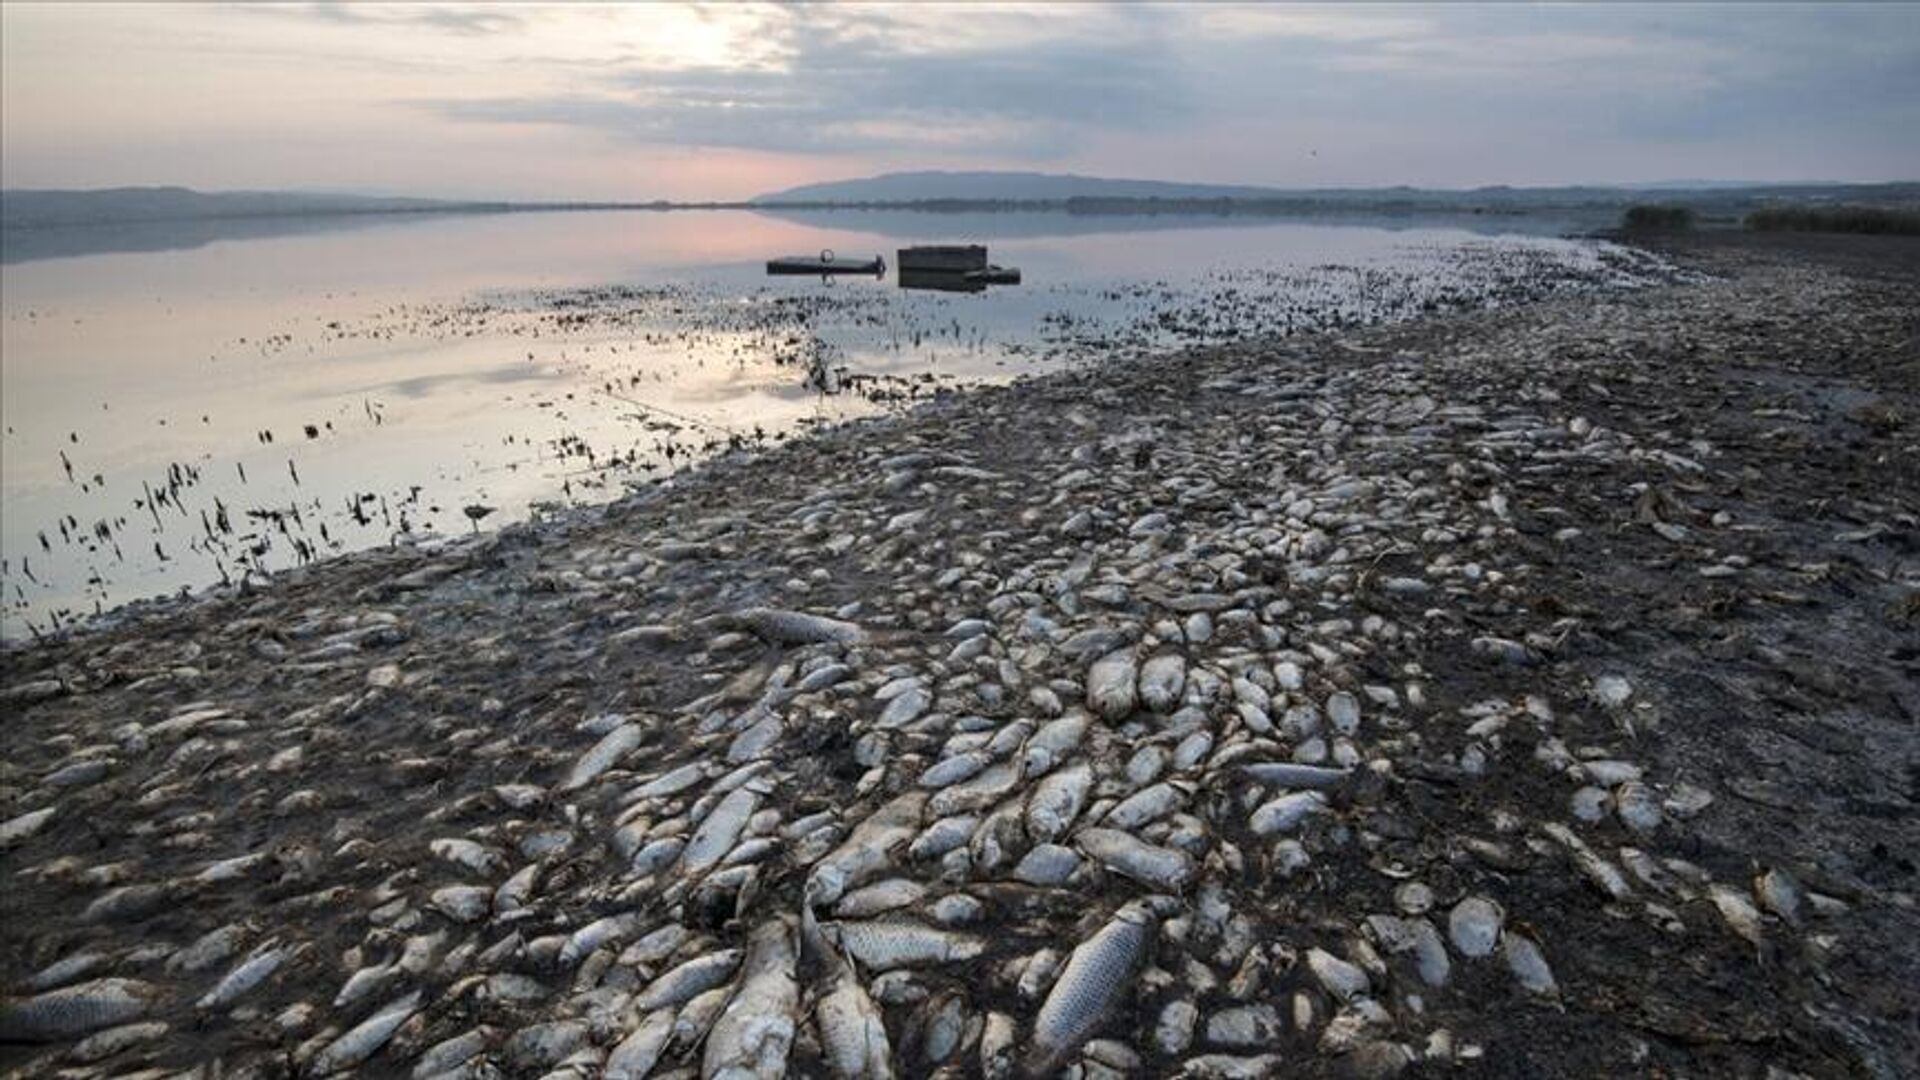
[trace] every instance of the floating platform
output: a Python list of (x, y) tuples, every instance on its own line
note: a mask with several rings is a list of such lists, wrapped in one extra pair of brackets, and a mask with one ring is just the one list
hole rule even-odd
[(827, 276), (841, 274), (884, 276), (887, 268), (883, 257), (878, 255), (866, 260), (839, 258), (829, 248), (816, 256), (787, 256), (769, 260), (766, 265), (768, 275), (812, 275)]
[(959, 273), (984, 270), (988, 267), (987, 248), (982, 245), (933, 245), (902, 248), (897, 251), (898, 266), (902, 270)]
[(1021, 272), (1016, 268), (1001, 267), (988, 262), (988, 249), (982, 245), (931, 245), (897, 249), (899, 284), (901, 288), (964, 292), (978, 292), (990, 285), (1015, 285), (1021, 283)]

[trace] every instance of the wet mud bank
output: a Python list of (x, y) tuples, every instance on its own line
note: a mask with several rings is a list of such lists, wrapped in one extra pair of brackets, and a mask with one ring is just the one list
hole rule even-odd
[(756, 454), (721, 458), (648, 495), (428, 548), (368, 552), (293, 571), (252, 592), (140, 609), (71, 637), (0, 653), (7, 754), (0, 766), (1, 1064), (21, 1075), (783, 1075), (1904, 1076), (1920, 1071), (1913, 817), (1920, 784), (1920, 283), (1912, 244), (1754, 244), (1706, 238), (1670, 252), (1711, 279), (1291, 340), (1187, 351), (960, 394)]

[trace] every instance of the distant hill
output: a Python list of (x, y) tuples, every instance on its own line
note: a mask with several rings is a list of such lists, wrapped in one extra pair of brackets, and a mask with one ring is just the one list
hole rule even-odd
[(480, 208), (475, 204), (430, 199), (256, 191), (207, 193), (181, 187), (129, 187), (91, 190), (16, 189), (0, 191), (0, 226), (9, 229), (101, 224), (227, 218), (411, 212)]
[(1407, 187), (1292, 189), (1236, 185), (1194, 184), (1020, 172), (927, 172), (908, 172), (805, 185), (751, 199), (754, 205), (918, 205), (929, 209), (1027, 203), (1055, 204), (1084, 212), (1143, 212), (1157, 204), (1200, 208), (1208, 202), (1239, 211), (1264, 209), (1293, 212), (1318, 208), (1394, 208), (1445, 211), (1476, 210), (1523, 212), (1540, 209), (1617, 207), (1650, 199), (1698, 201), (1731, 209), (1771, 200), (1854, 200), (1872, 203), (1909, 203), (1920, 195), (1920, 185), (1905, 183), (1877, 184), (1775, 183), (1696, 180), (1627, 185), (1588, 185), (1528, 188), (1499, 185), (1468, 189), (1434, 189)]
[(910, 202), (936, 200), (1031, 201), (1061, 201), (1078, 198), (1175, 199), (1261, 199), (1286, 194), (1278, 189), (1239, 185), (1194, 184), (1145, 180), (1107, 179), (1066, 174), (990, 171), (918, 171), (886, 174), (874, 177), (803, 185), (754, 198), (751, 202)]

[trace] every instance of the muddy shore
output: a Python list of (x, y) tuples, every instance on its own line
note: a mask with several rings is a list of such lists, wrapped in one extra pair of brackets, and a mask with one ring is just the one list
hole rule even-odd
[(1920, 772), (1920, 246), (1907, 239), (1702, 236), (1668, 251), (1711, 280), (1109, 365), (941, 398), (904, 417), (857, 422), (772, 451), (719, 459), (646, 496), (439, 546), (365, 553), (290, 572), (259, 591), (151, 608), (69, 638), (2, 653), (0, 1064), (21, 1074), (428, 1075), (954, 1074), (1500, 1076), (1920, 1076), (1920, 946), (1914, 818)]

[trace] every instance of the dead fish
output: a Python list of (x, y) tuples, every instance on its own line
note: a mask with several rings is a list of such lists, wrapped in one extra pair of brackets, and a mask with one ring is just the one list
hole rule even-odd
[(1649, 786), (1639, 781), (1628, 781), (1617, 788), (1613, 794), (1615, 811), (1623, 823), (1637, 832), (1645, 833), (1657, 830), (1664, 818), (1660, 799)]
[(1120, 720), (1132, 713), (1137, 703), (1138, 661), (1131, 648), (1124, 648), (1107, 654), (1092, 664), (1087, 673), (1085, 695), (1088, 706), (1097, 714), (1109, 720)]
[(702, 1077), (717, 1080), (776, 1080), (785, 1074), (788, 1056), (795, 1033), (799, 996), (794, 974), (797, 961), (793, 926), (782, 917), (758, 925), (749, 937), (739, 987), (709, 1032), (702, 1064)]
[(1336, 789), (1345, 783), (1352, 775), (1351, 769), (1278, 762), (1260, 762), (1240, 766), (1241, 772), (1252, 780), (1265, 785), (1297, 791), (1322, 791)]
[(91, 1063), (101, 1061), (139, 1045), (164, 1037), (172, 1029), (166, 1022), (150, 1021), (122, 1025), (99, 1031), (76, 1044), (69, 1053), (70, 1058), (82, 1063)]
[(1337, 733), (1351, 735), (1357, 732), (1361, 717), (1360, 709), (1356, 698), (1346, 691), (1337, 691), (1327, 698), (1325, 704), (1325, 714)]
[(672, 1009), (663, 1008), (648, 1013), (638, 1026), (613, 1048), (606, 1061), (603, 1076), (605, 1080), (643, 1080), (662, 1059), (674, 1027), (675, 1016)]
[(1090, 827), (1075, 834), (1074, 841), (1081, 851), (1113, 872), (1164, 891), (1178, 891), (1190, 881), (1197, 869), (1194, 859), (1184, 851), (1149, 844), (1124, 831)]
[(1503, 953), (1509, 968), (1523, 988), (1532, 993), (1547, 996), (1557, 995), (1557, 984), (1542, 951), (1532, 939), (1509, 928), (1503, 932), (1501, 939)]
[(18, 815), (0, 824), (0, 849), (10, 848), (30, 838), (41, 830), (52, 818), (56, 812), (57, 806), (50, 806)]
[(915, 682), (900, 693), (890, 699), (875, 722), (875, 727), (882, 731), (893, 731), (909, 725), (924, 715), (933, 703), (933, 697), (926, 687)]
[(1023, 1067), (1024, 1074), (1034, 1077), (1049, 1076), (1082, 1046), (1130, 989), (1153, 935), (1157, 920), (1149, 907), (1136, 903), (1122, 908), (1105, 926), (1075, 948), (1037, 1015)]
[(1192, 1000), (1185, 998), (1175, 998), (1163, 1007), (1156, 1022), (1153, 1034), (1153, 1041), (1156, 1048), (1166, 1055), (1181, 1055), (1190, 1047), (1198, 1016), (1198, 1009)]
[(706, 991), (730, 981), (743, 956), (740, 949), (724, 949), (689, 960), (655, 978), (633, 1001), (634, 1008), (645, 1011), (679, 1005)]
[(1367, 927), (1381, 946), (1393, 954), (1412, 954), (1422, 981), (1429, 986), (1437, 988), (1445, 985), (1451, 973), (1451, 961), (1442, 938), (1427, 919), (1418, 916), (1402, 917), (1375, 915), (1367, 918)]
[(84, 952), (68, 956), (44, 968), (26, 981), (25, 988), (36, 993), (54, 988), (84, 977), (110, 963), (112, 958), (108, 954), (96, 952)]
[(928, 810), (936, 816), (944, 817), (963, 812), (980, 809), (1000, 802), (1016, 791), (1020, 778), (1019, 769), (1012, 760), (995, 762), (969, 779), (936, 792), (927, 803)]
[(1759, 911), (1751, 901), (1740, 891), (1719, 883), (1714, 883), (1708, 888), (1709, 897), (1729, 927), (1737, 934), (1755, 946), (1762, 944), (1763, 933), (1762, 918)]
[(428, 898), (428, 906), (456, 922), (474, 922), (487, 914), (493, 905), (493, 891), (481, 886), (453, 885), (435, 890)]
[(639, 746), (643, 737), (643, 730), (637, 724), (622, 724), (606, 734), (600, 741), (577, 761), (557, 790), (564, 793), (578, 790), (590, 783)]
[(1048, 772), (1066, 760), (1074, 752), (1085, 735), (1092, 718), (1084, 711), (1076, 709), (1041, 726), (1027, 741), (1022, 750), (1021, 776), (1029, 779)]
[(984, 819), (970, 840), (969, 849), (973, 866), (982, 875), (993, 875), (1013, 861), (1015, 855), (1024, 849), (1026, 839), (1022, 822), (1022, 804), (1016, 799), (1009, 799)]
[(894, 1076), (891, 1048), (882, 1013), (875, 1005), (849, 963), (803, 909), (803, 931), (809, 931), (809, 948), (827, 968), (826, 989), (819, 997), (814, 1013), (825, 1064), (834, 1075), (849, 1080), (889, 1080)]
[(742, 787), (729, 792), (699, 825), (679, 856), (682, 872), (689, 876), (696, 876), (717, 865), (733, 846), (758, 804), (759, 795), (749, 788)]
[(1160, 819), (1184, 803), (1190, 791), (1189, 786), (1176, 782), (1160, 782), (1142, 789), (1113, 806), (1101, 820), (1103, 826), (1133, 831)]
[(970, 1020), (966, 996), (957, 990), (949, 989), (935, 995), (922, 1005), (909, 1022), (907, 1043), (918, 1050), (914, 1055), (921, 1066), (938, 1066), (949, 1061), (959, 1049)]
[(500, 853), (475, 842), (462, 838), (442, 838), (430, 842), (429, 849), (435, 856), (479, 874), (490, 876), (505, 868), (504, 860)]
[(662, 798), (680, 794), (697, 784), (708, 775), (706, 766), (699, 762), (689, 762), (636, 787), (627, 793), (624, 801), (631, 803), (650, 798)]
[(836, 932), (844, 950), (865, 968), (877, 972), (918, 965), (952, 963), (976, 958), (984, 952), (985, 943), (977, 938), (902, 919), (838, 923)]
[(1498, 943), (1505, 916), (1503, 908), (1484, 897), (1470, 896), (1457, 903), (1451, 911), (1448, 920), (1449, 933), (1454, 946), (1461, 954), (1470, 958), (1478, 958), (1490, 955)]
[(569, 937), (560, 952), (559, 959), (562, 967), (571, 967), (603, 946), (618, 946), (641, 929), (640, 915), (630, 913), (601, 918), (578, 929)]
[(927, 895), (926, 886), (906, 878), (895, 878), (879, 882), (848, 893), (834, 907), (835, 916), (844, 919), (862, 919), (917, 903)]
[(416, 990), (383, 1007), (367, 1019), (329, 1044), (316, 1056), (308, 1070), (311, 1075), (324, 1076), (356, 1067), (377, 1052), (392, 1036), (394, 1032), (421, 1007), (422, 991)]
[(1765, 871), (1754, 879), (1753, 891), (1762, 906), (1776, 915), (1790, 926), (1799, 927), (1806, 902), (1805, 888), (1790, 874), (1776, 867)]
[(1138, 688), (1138, 699), (1154, 712), (1164, 714), (1170, 712), (1179, 702), (1186, 683), (1186, 659), (1177, 653), (1161, 653), (1149, 658), (1140, 668)]
[(493, 913), (498, 916), (522, 909), (530, 903), (544, 870), (544, 864), (535, 861), (513, 874), (492, 893), (491, 902)]
[(993, 760), (993, 755), (983, 750), (972, 750), (947, 757), (927, 769), (918, 780), (919, 786), (931, 789), (943, 788), (973, 776)]
[(458, 1069), (476, 1057), (485, 1050), (494, 1037), (493, 1029), (479, 1027), (435, 1043), (415, 1061), (411, 1075), (418, 1080), (440, 1076)]
[(136, 1020), (162, 999), (160, 989), (148, 983), (128, 978), (103, 978), (8, 1002), (0, 1010), (0, 1042), (43, 1042), (65, 1039)]
[(544, 1070), (567, 1060), (581, 1049), (591, 1034), (587, 1024), (579, 1021), (560, 1020), (536, 1023), (520, 1029), (504, 1044), (503, 1055), (507, 1061), (525, 1074), (544, 1076)]
[(836, 903), (849, 888), (871, 879), (891, 866), (894, 851), (912, 841), (928, 801), (927, 792), (913, 791), (902, 795), (884, 805), (859, 824), (841, 845), (825, 856), (810, 871), (804, 890), (806, 903), (817, 906)]
[(198, 1009), (207, 1010), (222, 1008), (262, 983), (283, 965), (285, 961), (303, 951), (306, 946), (284, 947), (274, 941), (268, 941), (257, 947), (248, 957), (225, 976), (195, 1004)]
[(704, 624), (749, 632), (773, 644), (800, 645), (820, 643), (857, 644), (866, 640), (866, 632), (857, 625), (846, 621), (789, 610), (766, 608), (751, 608), (702, 620), (700, 625)]
[(1340, 1000), (1351, 1001), (1364, 997), (1370, 992), (1371, 984), (1366, 972), (1357, 966), (1322, 949), (1314, 948), (1308, 951), (1307, 959), (1309, 969), (1327, 993)]
[(1287, 1058), (1272, 1054), (1248, 1056), (1238, 1056), (1223, 1054), (1202, 1054), (1186, 1059), (1181, 1065), (1181, 1076), (1197, 1080), (1266, 1080), (1283, 1074)]
[(937, 820), (924, 831), (914, 838), (908, 848), (908, 855), (911, 859), (923, 861), (938, 858), (965, 845), (976, 830), (980, 820), (977, 815), (955, 815)]
[(1293, 831), (1309, 817), (1329, 810), (1325, 796), (1320, 791), (1296, 791), (1279, 797), (1263, 804), (1255, 809), (1249, 819), (1249, 826), (1255, 834), (1264, 836)]
[(986, 1080), (1004, 1080), (1013, 1073), (1017, 1043), (1017, 1031), (1013, 1017), (1001, 1012), (990, 1012), (985, 1019), (980, 1037), (979, 1054), (981, 1075)]

